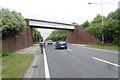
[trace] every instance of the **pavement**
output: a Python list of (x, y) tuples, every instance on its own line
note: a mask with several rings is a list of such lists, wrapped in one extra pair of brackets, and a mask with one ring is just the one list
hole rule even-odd
[(13, 53), (16, 54), (36, 54), (37, 53), (39, 48), (38, 44), (34, 44), (33, 46), (23, 49), (19, 50)]
[(19, 50), (13, 53), (16, 54), (34, 54), (34, 58), (27, 70), (25, 71), (24, 78), (45, 78), (44, 67), (44, 63), (43, 54), (41, 54), (40, 48), (38, 44), (34, 44), (33, 46), (20, 50)]

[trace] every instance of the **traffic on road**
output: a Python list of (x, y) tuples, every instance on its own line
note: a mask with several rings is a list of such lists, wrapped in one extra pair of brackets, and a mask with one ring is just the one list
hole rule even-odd
[[(118, 69), (120, 66), (118, 64), (118, 52), (116, 51), (93, 48), (86, 47), (86, 45), (78, 44), (69, 44), (64, 41), (52, 42), (51, 40), (52, 44), (51, 45), (47, 44), (45, 46), (43, 54), (44, 58), (43, 61), (44, 59), (43, 65), (44, 63), (44, 77), (47, 78), (117, 78), (118, 76)], [(36, 72), (39, 74), (41, 74), (38, 71)], [(33, 74), (33, 75), (35, 74), (36, 70)]]

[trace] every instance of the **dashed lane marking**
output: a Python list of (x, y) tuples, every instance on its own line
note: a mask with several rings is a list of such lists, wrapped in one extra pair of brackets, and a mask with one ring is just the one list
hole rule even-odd
[(120, 65), (114, 63), (104, 60), (100, 59), (96, 57), (91, 57), (94, 59), (105, 63), (110, 64), (117, 67), (120, 67)]
[(67, 49), (69, 51), (73, 51), (71, 49)]

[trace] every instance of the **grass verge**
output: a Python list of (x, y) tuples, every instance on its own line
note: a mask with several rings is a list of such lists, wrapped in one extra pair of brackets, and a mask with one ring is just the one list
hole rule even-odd
[(2, 78), (22, 78), (25, 71), (31, 62), (33, 58), (34, 55), (32, 54), (12, 54), (8, 56), (2, 58)]
[(111, 46), (113, 45), (107, 46), (95, 45), (89, 45), (86, 47), (90, 47), (99, 48), (112, 50), (118, 50), (118, 46)]

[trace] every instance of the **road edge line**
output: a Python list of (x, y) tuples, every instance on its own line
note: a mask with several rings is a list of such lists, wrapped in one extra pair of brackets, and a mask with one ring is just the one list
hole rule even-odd
[(45, 49), (43, 48), (44, 60), (45, 73), (45, 78), (50, 78), (50, 75), (48, 66), (47, 57), (45, 51)]

